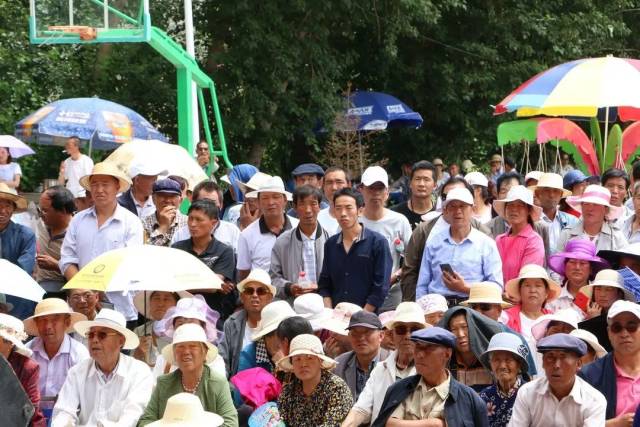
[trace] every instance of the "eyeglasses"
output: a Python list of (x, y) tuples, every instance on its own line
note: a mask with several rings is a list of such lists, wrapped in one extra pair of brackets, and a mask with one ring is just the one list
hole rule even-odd
[(621, 332), (624, 328), (629, 333), (634, 333), (638, 330), (639, 326), (639, 322), (629, 322), (624, 325), (618, 322), (616, 322), (612, 324), (611, 323), (610, 328), (611, 332), (617, 334)]
[(481, 303), (479, 304), (472, 304), (471, 306), (473, 310), (478, 311), (490, 311), (493, 307), (493, 305), (488, 303)]
[(404, 335), (408, 333), (412, 333), (421, 329), (423, 329), (422, 328), (418, 326), (414, 326), (408, 327), (404, 325), (399, 325), (394, 327), (394, 332), (398, 335)]
[(95, 298), (95, 294), (91, 292), (85, 292), (87, 293), (80, 294), (76, 294), (70, 297), (70, 300), (74, 302), (78, 302), (82, 300), (86, 300), (87, 301)]
[(263, 296), (271, 293), (270, 292), (269, 290), (263, 287), (259, 287), (261, 288), (244, 288), (243, 292), (242, 292), (244, 295), (251, 296), (255, 294), (259, 296)]
[(88, 340), (93, 340), (93, 338), (97, 336), (98, 340), (101, 341), (105, 340), (108, 336), (111, 336), (120, 335), (119, 333), (115, 332), (107, 333), (109, 332), (100, 331), (98, 332), (87, 332), (85, 335)]

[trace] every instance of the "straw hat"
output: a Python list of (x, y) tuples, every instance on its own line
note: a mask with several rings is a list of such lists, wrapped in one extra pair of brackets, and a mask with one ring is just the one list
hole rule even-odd
[(557, 298), (561, 294), (561, 289), (560, 285), (551, 279), (546, 271), (543, 267), (533, 264), (529, 264), (522, 267), (518, 277), (507, 282), (505, 286), (505, 290), (510, 299), (513, 301), (520, 302), (520, 282), (524, 279), (543, 279), (548, 285), (548, 293), (547, 302)]
[[(133, 299), (134, 305), (138, 312), (146, 318), (150, 318), (150, 303), (151, 297), (155, 291), (141, 291), (136, 293)], [(169, 292), (178, 296), (177, 300), (184, 298), (191, 298), (194, 296), (190, 293), (185, 291), (180, 291), (176, 292)]]
[(256, 190), (268, 180), (272, 178), (272, 176), (268, 174), (258, 171), (245, 183), (238, 181), (237, 183), (241, 190), (246, 193), (251, 192)]
[(167, 401), (164, 413), (162, 419), (148, 424), (149, 427), (214, 427), (223, 425), (224, 419), (215, 413), (204, 411), (200, 398), (194, 394), (182, 392), (171, 396)]
[(605, 269), (598, 272), (595, 278), (590, 285), (584, 286), (578, 291), (585, 295), (591, 301), (594, 287), (599, 286), (605, 286), (617, 288), (624, 292), (624, 300), (636, 302), (635, 295), (624, 287), (624, 281), (621, 275), (617, 271), (609, 269)]
[(533, 192), (540, 188), (545, 188), (556, 189), (562, 191), (562, 198), (564, 198), (572, 195), (572, 191), (566, 190), (563, 186), (563, 179), (561, 175), (554, 173), (543, 173), (538, 179), (538, 184), (534, 186), (530, 186), (527, 188)]
[(393, 329), (397, 323), (416, 323), (421, 325), (426, 328), (428, 325), (425, 321), (424, 312), (418, 303), (414, 302), (401, 302), (396, 308), (394, 318), (385, 326), (389, 329)]
[(498, 162), (502, 162), (502, 156), (498, 154), (493, 154), (490, 159), (489, 162), (489, 163)]
[(325, 355), (322, 344), (319, 338), (314, 335), (308, 334), (301, 334), (292, 339), (290, 345), (290, 350), (289, 355), (277, 361), (277, 363), (280, 368), (286, 371), (292, 371), (293, 367), (291, 363), (291, 357), (299, 355), (313, 355), (322, 360), (322, 369), (332, 369), (336, 366), (337, 362), (333, 359)]
[(168, 363), (174, 365), (174, 345), (186, 342), (200, 342), (206, 345), (207, 348), (206, 363), (212, 362), (218, 355), (218, 349), (212, 344), (208, 340), (204, 329), (199, 325), (191, 323), (187, 323), (180, 326), (176, 329), (173, 335), (173, 339), (171, 345), (165, 346), (162, 350), (162, 355), (167, 362)]
[(611, 205), (610, 202), (611, 195), (608, 189), (600, 185), (588, 185), (581, 196), (571, 196), (566, 199), (567, 204), (577, 211), (582, 213), (582, 203), (590, 203), (604, 206), (610, 208), (606, 218), (612, 220), (618, 218), (623, 212), (624, 208)]
[(8, 314), (0, 313), (0, 337), (10, 342), (14, 345), (17, 352), (27, 357), (31, 357), (32, 351), (26, 347), (23, 341), (25, 341), (28, 337), (24, 330), (23, 322), (17, 318)]
[(526, 360), (529, 353), (529, 351), (519, 336), (513, 333), (507, 332), (501, 332), (492, 336), (486, 351), (480, 356), (480, 358), (484, 366), (490, 366), (490, 353), (494, 351), (506, 351), (514, 354), (521, 364), (521, 372), (528, 372), (528, 364)]
[(277, 292), (276, 287), (272, 285), (271, 278), (268, 272), (258, 268), (254, 268), (256, 269), (252, 269), (247, 277), (236, 285), (241, 294), (244, 290), (244, 286), (252, 282), (256, 282), (263, 285), (267, 287), (273, 296), (275, 296)]
[(64, 300), (57, 298), (47, 298), (37, 304), (33, 315), (23, 321), (25, 330), (30, 336), (39, 336), (39, 334), (35, 319), (41, 317), (49, 315), (64, 314), (69, 315), (71, 319), (69, 327), (65, 331), (65, 333), (73, 332), (75, 324), (80, 321), (86, 321), (87, 317), (80, 313), (74, 312)]
[(324, 323), (332, 316), (333, 310), (324, 306), (323, 297), (316, 293), (306, 293), (295, 298), (293, 303), (294, 311), (299, 315), (306, 318), (310, 322), (314, 332), (324, 329)]
[(582, 340), (590, 347), (595, 351), (597, 358), (601, 358), (608, 354), (606, 350), (599, 342), (597, 337), (592, 333), (586, 330), (580, 329), (575, 329), (569, 334)]
[(332, 332), (342, 335), (348, 335), (347, 329), (352, 315), (357, 312), (362, 310), (362, 307), (352, 303), (342, 302), (336, 305), (332, 311), (332, 316), (324, 323), (323, 328)]
[(287, 301), (279, 300), (268, 304), (261, 310), (261, 321), (256, 331), (251, 338), (253, 341), (257, 341), (264, 336), (276, 330), (281, 321), (287, 318), (296, 316), (298, 315), (291, 307)]
[(572, 309), (563, 309), (552, 314), (544, 315), (535, 321), (531, 328), (532, 335), (535, 339), (537, 341), (545, 336), (550, 322), (561, 322), (571, 326), (574, 330), (578, 328), (578, 323), (580, 320), (576, 311)]
[(594, 243), (587, 239), (574, 238), (568, 241), (563, 252), (557, 253), (549, 257), (548, 265), (555, 272), (563, 276), (565, 275), (565, 264), (568, 259), (576, 259), (590, 262), (593, 274), (602, 269), (609, 267), (609, 264), (602, 258), (596, 256), (596, 247)]
[(497, 200), (493, 201), (493, 207), (500, 217), (505, 218), (505, 210), (507, 202), (520, 201), (532, 208), (531, 217), (539, 217), (543, 209), (533, 203), (533, 193), (525, 187), (521, 185), (517, 185), (510, 188), (510, 189), (505, 199)]
[(439, 294), (427, 294), (420, 297), (416, 302), (421, 306), (424, 315), (427, 315), (439, 312), (445, 313), (448, 309), (447, 301), (445, 297)]
[(74, 328), (79, 335), (83, 337), (88, 333), (91, 327), (102, 327), (111, 329), (121, 334), (125, 337), (125, 343), (122, 349), (129, 350), (139, 347), (139, 339), (137, 335), (126, 327), (126, 320), (122, 314), (114, 310), (103, 308), (96, 316), (94, 320), (85, 320), (75, 323)]
[(475, 283), (470, 286), (469, 299), (460, 303), (463, 306), (468, 306), (474, 304), (499, 304), (504, 310), (513, 306), (502, 299), (502, 290), (499, 285), (493, 282), (481, 282), (479, 283)]
[(117, 166), (110, 162), (104, 162), (95, 164), (91, 173), (80, 178), (79, 183), (85, 190), (90, 191), (90, 180), (93, 175), (105, 175), (115, 177), (119, 182), (119, 192), (124, 192), (131, 186), (131, 180), (119, 170)]
[(290, 201), (292, 200), (292, 194), (285, 190), (284, 182), (281, 177), (277, 176), (272, 176), (260, 184), (256, 190), (250, 192), (245, 194), (246, 197), (251, 198), (257, 198), (259, 193), (267, 192), (278, 193), (285, 195), (287, 200)]
[(15, 189), (11, 188), (4, 182), (0, 182), (0, 199), (8, 200), (14, 203), (16, 207), (15, 212), (18, 213), (23, 212), (27, 210), (28, 204), (27, 199), (19, 195)]

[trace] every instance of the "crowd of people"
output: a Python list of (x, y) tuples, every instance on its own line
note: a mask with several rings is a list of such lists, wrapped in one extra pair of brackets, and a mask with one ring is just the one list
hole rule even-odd
[[(512, 160), (492, 155), (486, 176), (469, 161), (446, 168), (441, 158), (403, 166), (403, 175), (393, 183), (383, 166), (369, 165), (356, 182), (342, 167), (306, 163), (294, 168), (289, 181), (244, 163), (194, 186), (149, 159), (133, 162), (127, 175), (107, 161), (89, 165), (73, 137), (66, 145), (70, 158), (61, 165), (59, 183), (40, 194), (36, 228), (20, 220), (28, 201), (17, 192), (22, 171), (0, 146), (0, 257), (23, 268), (47, 293), (38, 304), (10, 295), (0, 295), (0, 350), (35, 410), (28, 414), (32, 426), (161, 426), (165, 425), (336, 426), (640, 426), (640, 306), (636, 304), (640, 281), (640, 163), (630, 174), (616, 168), (589, 177), (565, 163), (555, 172), (518, 173)], [(89, 262), (112, 249), (154, 244), (190, 253), (222, 280), (220, 289), (192, 291), (100, 292), (90, 289), (62, 289)], [(196, 153), (204, 168), (208, 163), (204, 148)]]

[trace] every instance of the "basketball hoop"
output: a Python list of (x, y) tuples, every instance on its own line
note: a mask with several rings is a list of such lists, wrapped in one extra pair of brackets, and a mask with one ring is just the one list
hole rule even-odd
[(80, 39), (85, 41), (90, 40), (96, 39), (97, 35), (97, 29), (93, 27), (85, 26), (76, 26), (72, 25), (70, 26), (49, 26), (47, 30), (54, 31), (61, 31), (65, 33), (75, 33), (79, 35)]

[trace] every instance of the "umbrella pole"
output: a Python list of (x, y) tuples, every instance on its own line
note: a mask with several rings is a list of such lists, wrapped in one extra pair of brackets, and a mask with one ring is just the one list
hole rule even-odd
[(358, 143), (359, 153), (360, 171), (360, 175), (362, 175), (363, 171), (363, 154), (361, 138), (361, 134), (362, 133), (358, 132)]
[(606, 158), (608, 139), (608, 128), (609, 122), (608, 124), (609, 112), (609, 107), (608, 105), (605, 109), (605, 118), (604, 139), (604, 146), (602, 158), (602, 164), (601, 168), (604, 173), (605, 167)]

